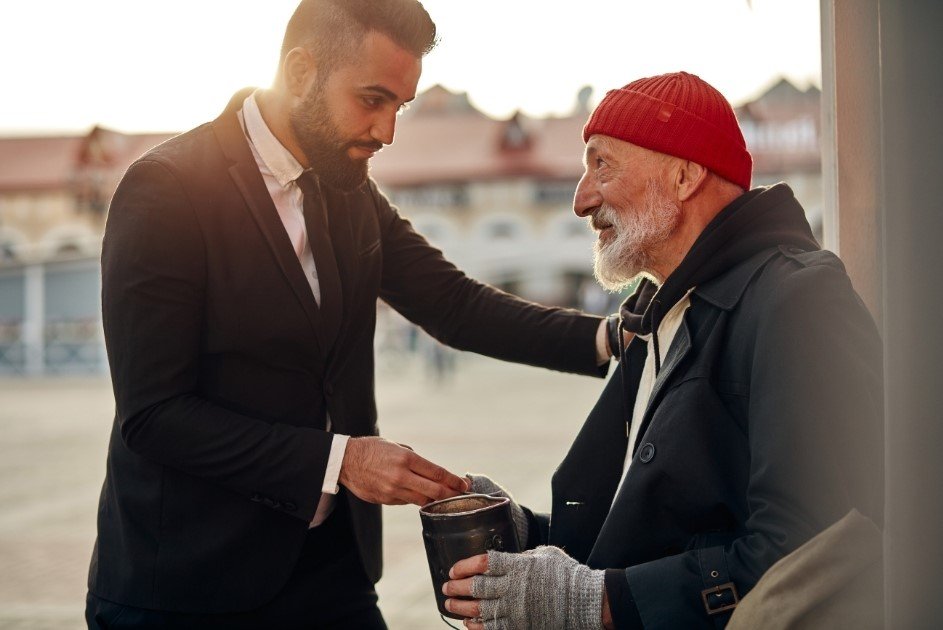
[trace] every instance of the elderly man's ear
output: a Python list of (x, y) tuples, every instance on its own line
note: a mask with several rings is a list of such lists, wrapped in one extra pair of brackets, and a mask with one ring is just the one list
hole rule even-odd
[(673, 173), (674, 177), (672, 182), (678, 201), (683, 203), (691, 198), (701, 189), (708, 177), (708, 170), (700, 164), (689, 160), (677, 159)]

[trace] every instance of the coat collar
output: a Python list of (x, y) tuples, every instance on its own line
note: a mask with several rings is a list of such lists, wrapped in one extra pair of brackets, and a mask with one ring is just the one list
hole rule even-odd
[[(750, 282), (766, 263), (780, 251), (778, 247), (771, 247), (757, 253), (713, 279), (694, 289), (693, 293), (719, 309), (726, 311), (732, 310), (738, 303)], [(635, 444), (630, 446), (635, 451), (641, 442), (664, 393), (672, 382), (680, 365), (692, 349), (692, 334), (685, 316), (665, 357), (664, 363), (656, 378)]]
[(722, 274), (695, 288), (693, 293), (718, 308), (729, 311), (736, 306), (753, 277), (779, 251), (779, 247), (770, 247), (755, 254)]

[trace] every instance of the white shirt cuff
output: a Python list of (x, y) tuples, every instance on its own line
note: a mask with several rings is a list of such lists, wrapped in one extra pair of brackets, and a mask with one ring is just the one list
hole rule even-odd
[(597, 361), (597, 365), (601, 366), (609, 362), (612, 352), (609, 347), (608, 339), (607, 320), (604, 318), (597, 329), (595, 340), (595, 344)]
[(349, 436), (340, 434), (334, 434), (321, 492), (335, 495), (339, 492), (338, 480)]

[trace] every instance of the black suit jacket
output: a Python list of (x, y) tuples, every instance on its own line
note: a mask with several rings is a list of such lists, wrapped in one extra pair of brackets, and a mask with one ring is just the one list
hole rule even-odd
[[(102, 598), (132, 606), (189, 612), (252, 610), (273, 597), (290, 575), (318, 502), (332, 435), (324, 430), (327, 411), (337, 432), (354, 436), (377, 435), (372, 348), (378, 297), (446, 344), (508, 360), (598, 376), (593, 342), (599, 318), (530, 304), (467, 278), (412, 229), (370, 181), (349, 195), (324, 188), (343, 291), (343, 317), (333, 337), (324, 322), (246, 141), (236, 114), (248, 92), (241, 92), (218, 119), (164, 143), (134, 163), (118, 187), (109, 212), (102, 253), (104, 327), (116, 401), (116, 411), (99, 511), (98, 536), (90, 568), (89, 589)], [(349, 505), (357, 543), (368, 577), (377, 581), (381, 572), (380, 508), (341, 492)]]
[(731, 613), (708, 614), (704, 595), (714, 611), (733, 602), (733, 589), (708, 590), (731, 582), (741, 598), (776, 561), (855, 508), (881, 524), (883, 511), (883, 399), (880, 340), (872, 319), (855, 292), (839, 260), (828, 251), (803, 252), (785, 247), (763, 251), (693, 291), (689, 308), (662, 365), (643, 418), (629, 473), (616, 496), (627, 447), (626, 418), (630, 416), (646, 354), (645, 344), (636, 338), (626, 350), (629, 400), (624, 399), (621, 375), (614, 374), (553, 478), (552, 520), (540, 515), (532, 525), (529, 546), (545, 543), (561, 546), (576, 559), (598, 569), (619, 569), (606, 575), (616, 627), (633, 629), (631, 609), (636, 608), (646, 630), (724, 627)]

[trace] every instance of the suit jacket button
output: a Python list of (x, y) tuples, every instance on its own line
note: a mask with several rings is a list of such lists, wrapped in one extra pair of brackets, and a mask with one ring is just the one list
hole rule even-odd
[(644, 463), (648, 463), (654, 458), (655, 452), (655, 448), (653, 444), (649, 442), (642, 445), (639, 451), (639, 458), (640, 462)]
[(290, 512), (294, 512), (297, 508), (296, 504), (292, 502), (284, 502), (283, 506), (285, 510)]
[(334, 392), (334, 389), (332, 384), (331, 383), (327, 383), (326, 385), (325, 383), (324, 391), (327, 396), (333, 396)]

